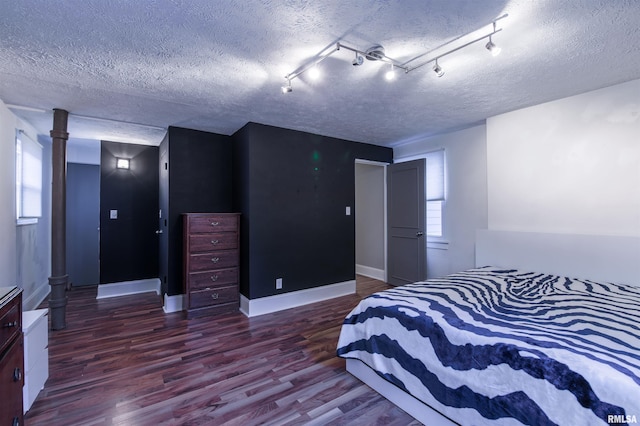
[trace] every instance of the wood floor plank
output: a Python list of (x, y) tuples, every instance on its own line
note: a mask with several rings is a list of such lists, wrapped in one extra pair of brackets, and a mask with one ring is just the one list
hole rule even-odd
[(303, 424), (368, 425), (415, 425), (420, 424), (346, 372), (344, 360), (334, 355), (342, 320), (361, 298), (389, 286), (379, 281), (357, 276), (357, 293), (302, 307), (250, 318), (238, 312), (187, 320), (183, 313), (164, 314), (160, 297), (151, 293), (96, 300), (96, 287), (74, 288), (68, 292), (67, 329), (49, 332), (50, 369), (49, 379), (25, 418), (26, 425), (299, 425)]

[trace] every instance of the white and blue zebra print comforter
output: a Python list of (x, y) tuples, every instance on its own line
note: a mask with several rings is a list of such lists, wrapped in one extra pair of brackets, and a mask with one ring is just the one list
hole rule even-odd
[(360, 359), (384, 378), (461, 424), (554, 425), (626, 424), (640, 421), (640, 287), (606, 284), (549, 275), (486, 267), (454, 274), (447, 277), (398, 287), (374, 294), (362, 300), (344, 320), (336, 352), (342, 357)]

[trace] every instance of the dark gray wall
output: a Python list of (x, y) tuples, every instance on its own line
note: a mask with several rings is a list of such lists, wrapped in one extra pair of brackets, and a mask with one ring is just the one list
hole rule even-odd
[[(100, 205), (100, 284), (158, 277), (158, 237), (156, 233), (158, 222), (158, 147), (102, 141), (101, 147)], [(128, 158), (132, 161), (130, 170), (116, 169), (115, 164), (118, 157)], [(110, 219), (110, 210), (118, 210), (118, 219)]]
[(169, 295), (183, 294), (182, 271), (182, 213), (195, 212), (232, 212), (233, 201), (232, 196), (233, 187), (232, 164), (232, 137), (212, 133), (175, 127), (169, 127), (166, 143), (168, 152), (168, 182), (161, 183), (161, 191), (168, 191), (168, 199), (164, 202), (168, 204), (167, 227), (168, 249), (166, 290)]
[[(393, 149), (257, 124), (249, 123), (234, 135), (235, 210), (242, 212), (241, 224), (242, 242), (241, 293), (251, 299), (351, 280), (355, 278), (355, 158), (392, 163)], [(275, 278), (283, 278), (283, 290), (275, 290)], [(351, 216), (345, 214), (345, 207), (351, 207)]]

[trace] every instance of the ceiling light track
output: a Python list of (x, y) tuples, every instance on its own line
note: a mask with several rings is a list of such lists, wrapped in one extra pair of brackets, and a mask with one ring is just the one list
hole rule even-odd
[[(434, 63), (433, 69), (439, 77), (443, 76), (444, 72), (438, 63), (439, 59), (487, 38), (486, 49), (490, 51), (493, 56), (497, 56), (501, 49), (493, 43), (492, 36), (503, 29), (497, 27), (497, 22), (507, 17), (507, 13), (495, 19), (488, 25), (492, 25), (492, 30), (485, 32), (469, 41), (457, 46), (456, 42), (468, 36), (478, 33), (481, 30), (477, 30), (463, 34), (434, 49), (419, 55), (403, 63), (386, 55), (384, 48), (380, 45), (375, 45), (366, 50), (361, 50), (339, 42), (323, 50), (292, 72), (285, 76), (286, 83), (282, 87), (282, 93), (288, 93), (292, 92), (291, 82), (307, 71), (313, 68), (317, 69), (318, 64), (341, 49), (348, 50), (355, 53), (355, 57), (352, 62), (352, 66), (361, 66), (364, 62), (363, 57), (368, 60), (385, 62), (391, 65), (391, 71), (385, 74), (388, 80), (393, 71), (397, 68), (407, 73), (430, 63)], [(428, 58), (417, 65), (409, 66), (409, 64), (425, 57)]]

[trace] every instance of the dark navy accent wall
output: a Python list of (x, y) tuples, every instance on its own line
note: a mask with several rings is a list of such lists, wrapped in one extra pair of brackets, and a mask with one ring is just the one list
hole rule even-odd
[(195, 212), (232, 212), (233, 199), (232, 150), (232, 137), (212, 133), (169, 126), (167, 143), (168, 157), (168, 236), (167, 282), (166, 291), (170, 296), (184, 293), (182, 279), (182, 213)]
[(251, 225), (249, 221), (250, 213), (250, 184), (251, 180), (249, 151), (250, 153), (250, 132), (247, 125), (233, 135), (233, 174), (234, 178), (233, 199), (233, 203), (234, 211), (243, 213), (240, 217), (240, 292), (248, 297), (249, 291), (248, 285), (251, 279), (250, 257), (251, 247), (250, 241), (251, 229)]
[[(253, 123), (249, 123), (234, 135), (234, 159), (236, 182), (234, 199), (236, 210), (242, 212), (242, 250), (241, 293), (251, 299), (351, 280), (355, 279), (355, 159), (363, 159), (392, 163), (392, 149)], [(283, 278), (283, 290), (275, 290), (275, 278)], [(350, 207), (352, 215), (346, 216), (346, 207)]]
[[(100, 284), (158, 277), (158, 243), (156, 234), (158, 213), (158, 147), (101, 141), (100, 189)], [(130, 170), (116, 169), (116, 158), (130, 158)], [(110, 219), (110, 210), (117, 210), (117, 219)]]

